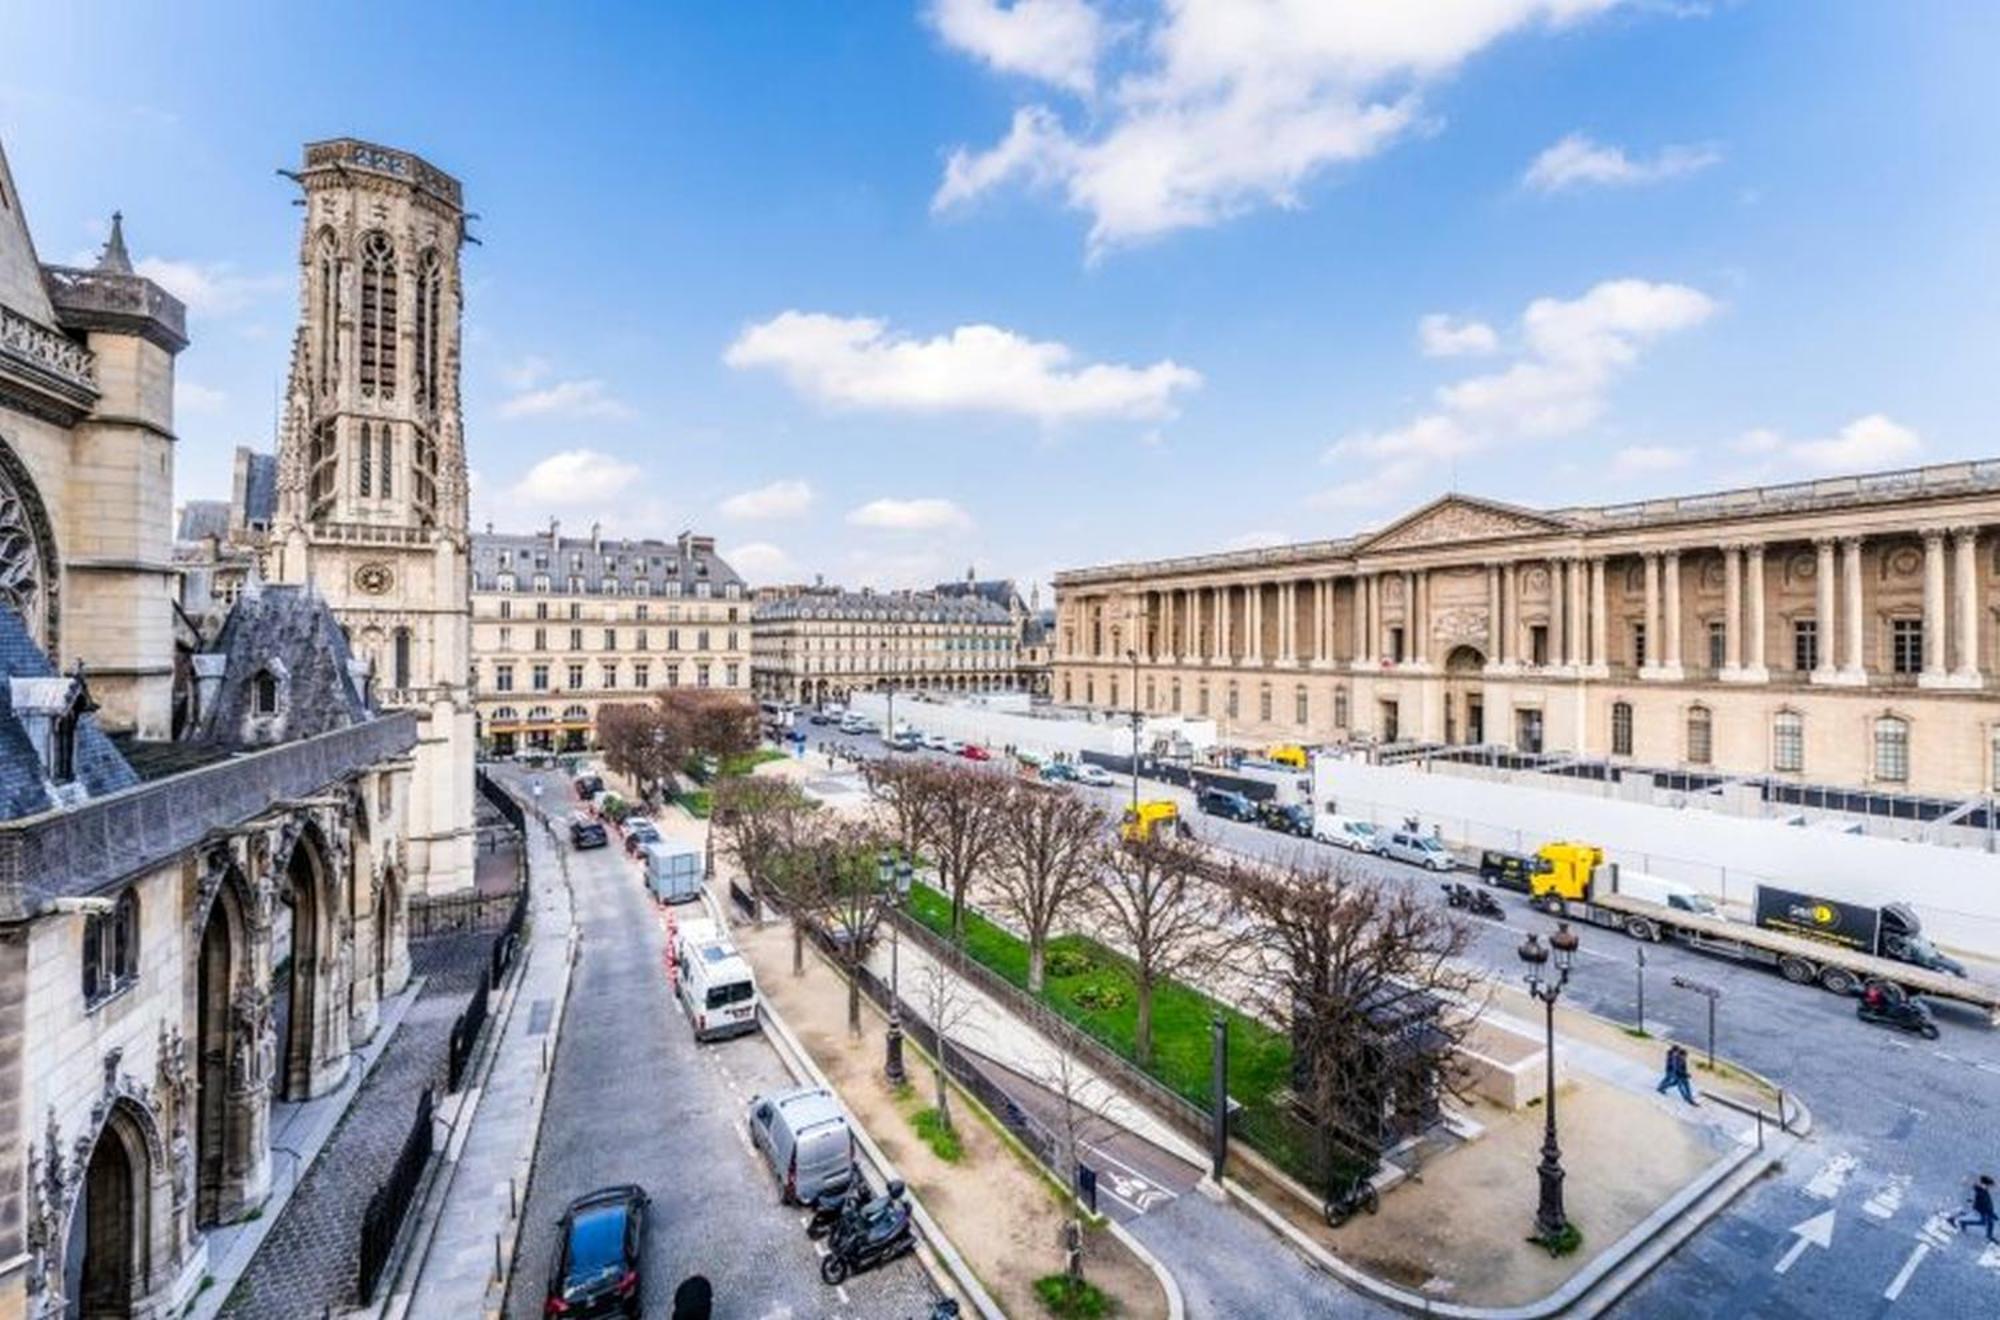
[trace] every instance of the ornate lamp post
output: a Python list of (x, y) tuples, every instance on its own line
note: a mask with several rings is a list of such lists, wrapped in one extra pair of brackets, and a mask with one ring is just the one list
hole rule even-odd
[[(1544, 947), (1536, 934), (1530, 933), (1516, 952), (1527, 969), (1525, 978), (1530, 995), (1544, 1003), (1546, 1024), (1545, 1059), (1545, 1134), (1538, 1171), (1540, 1185), (1535, 1238), (1546, 1245), (1556, 1242), (1569, 1228), (1563, 1204), (1562, 1186), (1565, 1175), (1560, 1163), (1556, 1118), (1556, 1085), (1553, 1017), (1555, 1005), (1568, 981), (1579, 938), (1563, 921)], [(1543, 970), (1553, 955), (1555, 978), (1547, 979)]]
[[(889, 1023), (886, 1034), (885, 1074), (892, 1085), (900, 1087), (908, 1081), (903, 1058), (903, 1033), (901, 1021), (899, 982), (899, 926), (891, 920), (892, 958)], [(885, 850), (878, 857), (878, 881), (883, 891), (889, 895), (892, 908), (900, 908), (906, 899), (913, 880), (913, 867), (907, 859)]]

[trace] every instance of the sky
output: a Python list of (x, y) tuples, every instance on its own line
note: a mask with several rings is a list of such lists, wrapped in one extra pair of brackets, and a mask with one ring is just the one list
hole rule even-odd
[(1382, 525), (1447, 490), (1551, 508), (1989, 456), (2000, 314), (1996, 92), (2000, 6), (1832, 0), (912, 0), (543, 5), (114, 4), (0, 6), (0, 131), (44, 262), (89, 261), (117, 208), (141, 268), (189, 302), (192, 345), (178, 360), (177, 498), (225, 497), (234, 447), (269, 447), (298, 304), (296, 190), (278, 175), (311, 139), (352, 135), (414, 151), (463, 180), (477, 244), (465, 248), (464, 410), (476, 525), (663, 536), (706, 530), (751, 580), (914, 586), (977, 572), (1045, 584), (1061, 568), (1334, 536)]

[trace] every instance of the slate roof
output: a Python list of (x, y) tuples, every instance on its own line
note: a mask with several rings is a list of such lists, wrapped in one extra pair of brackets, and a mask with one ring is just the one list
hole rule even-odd
[(518, 593), (533, 593), (533, 577), (540, 572), (550, 576), (552, 594), (567, 594), (567, 578), (582, 577), (586, 591), (596, 595), (607, 578), (617, 581), (619, 594), (634, 594), (634, 584), (645, 581), (649, 595), (664, 596), (669, 583), (680, 583), (683, 594), (692, 594), (692, 584), (707, 582), (717, 597), (733, 583), (744, 596), (744, 580), (715, 550), (712, 538), (685, 534), (673, 542), (654, 538), (553, 538), (547, 533), (516, 534), (487, 532), (472, 534), (470, 552), (474, 591), (499, 591), (498, 574), (513, 572)]
[[(248, 587), (230, 611), (214, 642), (203, 654), (226, 656), (222, 681), (203, 714), (198, 737), (209, 744), (240, 747), (264, 746), (307, 738), (366, 721), (373, 716), (348, 667), (351, 653), (345, 636), (323, 598), (311, 586), (258, 584)], [(284, 675), (279, 712), (273, 717), (255, 713), (253, 680), (259, 671), (272, 666), (275, 660)]]
[(175, 538), (179, 542), (196, 542), (211, 537), (226, 538), (229, 532), (230, 506), (226, 500), (190, 500), (183, 504)]
[[(11, 820), (47, 811), (59, 804), (50, 794), (41, 759), (12, 706), (13, 679), (59, 679), (58, 673), (30, 636), (17, 613), (0, 606), (0, 820)], [(91, 715), (85, 715), (79, 726), (76, 760), (77, 778), (88, 796), (97, 797), (132, 786), (139, 780)]]
[(1045, 609), (1039, 612), (1031, 614), (1023, 623), (1021, 641), (1024, 646), (1038, 646), (1044, 644), (1047, 639), (1053, 635), (1055, 628), (1055, 610)]
[(966, 580), (936, 584), (934, 594), (950, 598), (977, 597), (987, 600), (1005, 610), (1012, 611), (1021, 598), (1012, 579), (993, 579), (989, 580)]
[(761, 603), (754, 609), (753, 620), (760, 623), (801, 619), (854, 620), (883, 620), (969, 624), (1011, 624), (1009, 611), (980, 596), (945, 596), (923, 592), (898, 592), (886, 593), (816, 590)]

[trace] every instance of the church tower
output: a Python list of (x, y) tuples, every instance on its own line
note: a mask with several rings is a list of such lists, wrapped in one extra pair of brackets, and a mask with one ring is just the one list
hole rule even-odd
[(350, 139), (307, 144), (303, 170), (292, 176), (302, 189), (301, 308), (278, 438), (278, 494), (267, 571), (275, 582), (314, 584), (336, 612), (357, 655), (372, 662), (376, 696), (383, 707), (415, 710), (420, 726), (406, 831), (410, 893), (447, 894), (473, 885), (474, 716), (469, 692), (470, 640), (467, 481), (459, 392), (461, 300), (460, 258), (465, 220), (460, 183), (413, 154)]

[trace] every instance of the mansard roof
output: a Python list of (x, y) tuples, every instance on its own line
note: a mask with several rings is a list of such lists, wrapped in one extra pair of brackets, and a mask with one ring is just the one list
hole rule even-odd
[(1009, 611), (980, 595), (945, 596), (934, 592), (885, 592), (814, 589), (757, 604), (752, 618), (759, 623), (795, 620), (870, 621), (972, 625), (1011, 624)]
[[(43, 757), (31, 736), (24, 712), (16, 709), (16, 694), (38, 698), (58, 694), (54, 689), (79, 682), (75, 677), (61, 675), (29, 635), (24, 624), (12, 610), (0, 605), (0, 820), (11, 820), (48, 811), (60, 805), (45, 772)], [(76, 747), (76, 777), (85, 798), (102, 796), (136, 784), (138, 778), (90, 713), (79, 722)]]
[(669, 584), (709, 583), (712, 588), (743, 585), (743, 578), (717, 553), (712, 538), (686, 533), (672, 542), (656, 538), (562, 537), (544, 533), (519, 534), (475, 531), (469, 551), (475, 591), (498, 591), (498, 573), (513, 573), (517, 592), (532, 592), (535, 573), (548, 575), (557, 594), (565, 594), (561, 585), (568, 576), (583, 577), (586, 592), (597, 593), (606, 578), (618, 582), (621, 593), (632, 594), (635, 583), (646, 582), (649, 594), (664, 595)]

